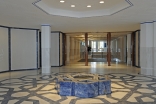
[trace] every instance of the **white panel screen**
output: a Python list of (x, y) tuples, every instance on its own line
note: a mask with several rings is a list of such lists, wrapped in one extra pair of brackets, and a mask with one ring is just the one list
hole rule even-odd
[(37, 61), (36, 48), (37, 50), (36, 45), (36, 30), (29, 30), (15, 29), (11, 29), (11, 68), (12, 70), (23, 69), (32, 69), (37, 68)]
[(59, 66), (59, 33), (52, 33), (51, 38), (51, 65), (54, 66)]
[(6, 28), (0, 27), (0, 72), (4, 71), (8, 71), (9, 69), (8, 53), (8, 28)]

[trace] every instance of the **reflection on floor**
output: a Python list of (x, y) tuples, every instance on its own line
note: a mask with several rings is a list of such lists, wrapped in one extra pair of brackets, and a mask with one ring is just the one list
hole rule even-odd
[[(155, 91), (156, 83), (156, 77), (140, 75), (138, 75), (138, 73), (140, 69), (129, 66), (127, 66), (123, 64), (111, 64), (113, 65), (109, 67), (104, 63), (91, 63), (87, 66), (82, 65), (85, 63), (74, 63), (68, 65), (64, 67), (56, 68), (52, 68), (53, 73), (50, 74), (52, 75), (42, 75), (38, 74), (40, 70), (14, 72), (6, 73), (1, 73), (0, 76), (0, 104), (156, 104), (156, 89)], [(57, 75), (67, 73), (74, 73), (76, 72), (96, 73), (101, 75), (108, 74), (112, 81), (112, 94), (108, 95), (104, 95), (98, 96), (94, 98), (88, 98), (84, 99), (71, 96), (59, 96), (55, 88), (55, 82), (54, 80)]]
[[(92, 58), (88, 59), (88, 62), (107, 62), (107, 59), (105, 58)], [(82, 59), (77, 62), (85, 62), (85, 59)], [(116, 62), (116, 60), (112, 59), (112, 62)]]

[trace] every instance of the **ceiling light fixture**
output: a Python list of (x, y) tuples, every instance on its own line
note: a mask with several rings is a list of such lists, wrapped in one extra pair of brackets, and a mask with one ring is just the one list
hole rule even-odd
[(66, 1), (62, 0), (59, 2), (63, 3)]
[(75, 5), (71, 5), (71, 7), (75, 7)]
[(89, 7), (91, 7), (91, 5), (86, 6)]
[(103, 1), (98, 2), (101, 3), (101, 4), (105, 2)]

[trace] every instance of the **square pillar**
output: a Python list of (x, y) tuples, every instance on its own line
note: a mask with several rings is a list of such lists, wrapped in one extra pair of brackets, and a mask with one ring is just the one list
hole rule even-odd
[(41, 41), (42, 45), (42, 74), (50, 74), (51, 72), (51, 64), (50, 55), (51, 51), (50, 53), (51, 48), (50, 50), (51, 46), (51, 26), (49, 25), (42, 25), (41, 28), (41, 37), (42, 41), (41, 39), (42, 43)]
[(153, 50), (154, 54), (154, 61), (153, 59), (154, 67), (154, 72), (153, 73), (155, 77), (156, 75), (156, 20), (154, 23), (154, 39), (153, 37), (154, 43), (154, 52)]
[(140, 48), (140, 58), (141, 62), (140, 60), (141, 68), (141, 74), (148, 75), (153, 75), (154, 69), (154, 57), (153, 59), (154, 55), (153, 51), (154, 41), (154, 36), (153, 32), (154, 34), (153, 22), (146, 22), (148, 23), (143, 23), (141, 24), (141, 28), (140, 43), (141, 41)]

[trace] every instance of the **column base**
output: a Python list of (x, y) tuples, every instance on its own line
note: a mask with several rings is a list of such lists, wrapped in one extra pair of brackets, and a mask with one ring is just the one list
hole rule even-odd
[(147, 68), (141, 67), (141, 74), (146, 75), (154, 75), (153, 70), (153, 68)]
[(51, 67), (47, 68), (42, 68), (42, 70), (41, 74), (44, 75), (51, 75)]
[(127, 65), (131, 65), (132, 64), (131, 59), (132, 58), (127, 58)]
[(156, 76), (156, 68), (153, 73), (154, 76)]
[(153, 61), (154, 65), (154, 76), (156, 76), (156, 63), (155, 65), (156, 61), (156, 47), (154, 47), (154, 63)]

